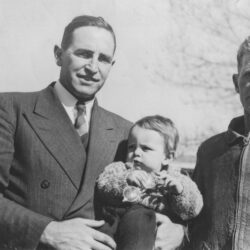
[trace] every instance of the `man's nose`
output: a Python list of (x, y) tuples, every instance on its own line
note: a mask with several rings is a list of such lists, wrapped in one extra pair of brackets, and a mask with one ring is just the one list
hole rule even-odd
[(98, 60), (94, 57), (90, 59), (89, 63), (85, 66), (86, 70), (93, 74), (97, 73), (98, 69)]

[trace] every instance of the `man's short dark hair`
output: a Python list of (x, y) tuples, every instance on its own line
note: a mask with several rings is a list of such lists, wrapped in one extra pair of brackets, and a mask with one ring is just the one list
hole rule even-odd
[(244, 55), (248, 53), (249, 55), (250, 53), (250, 36), (248, 36), (240, 46), (238, 50), (237, 56), (238, 72), (240, 72), (242, 64), (242, 59)]
[(80, 16), (75, 17), (65, 28), (61, 44), (61, 46), (63, 49), (67, 49), (71, 41), (73, 31), (78, 28), (81, 27), (92, 26), (101, 28), (105, 29), (111, 33), (113, 37), (114, 41), (114, 51), (115, 53), (116, 45), (116, 39), (115, 34), (111, 25), (106, 22), (102, 17), (99, 17), (84, 15)]

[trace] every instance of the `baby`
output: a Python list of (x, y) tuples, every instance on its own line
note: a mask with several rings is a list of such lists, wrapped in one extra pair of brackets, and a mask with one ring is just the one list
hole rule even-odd
[(99, 177), (97, 181), (97, 189), (99, 197), (103, 202), (104, 206), (115, 208), (110, 210), (115, 219), (117, 227), (115, 237), (118, 250), (152, 250), (154, 246), (155, 234), (157, 228), (155, 216), (155, 212), (159, 212), (168, 216), (172, 221), (179, 222), (191, 219), (198, 215), (202, 208), (203, 204), (202, 197), (195, 183), (187, 176), (182, 174), (179, 168), (171, 166), (170, 163), (174, 158), (179, 138), (178, 132), (174, 124), (170, 119), (157, 115), (142, 118), (134, 124), (130, 131), (128, 142), (127, 163), (117, 162), (108, 165)]

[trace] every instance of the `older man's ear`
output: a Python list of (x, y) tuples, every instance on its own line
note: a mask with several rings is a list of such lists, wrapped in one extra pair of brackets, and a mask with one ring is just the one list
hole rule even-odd
[(235, 90), (238, 94), (239, 92), (238, 78), (238, 74), (234, 74), (233, 73), (232, 78), (235, 88)]

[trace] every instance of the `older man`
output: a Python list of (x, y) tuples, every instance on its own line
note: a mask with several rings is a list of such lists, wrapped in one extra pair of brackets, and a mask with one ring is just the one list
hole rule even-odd
[[(61, 67), (59, 80), (51, 84), (42, 91), (30, 93), (5, 93), (0, 95), (0, 244), (0, 249), (57, 249), (61, 250), (90, 249), (99, 249), (106, 250), (115, 248), (115, 242), (111, 237), (97, 230), (105, 222), (95, 220), (96, 216), (94, 193), (95, 180), (104, 167), (113, 161), (125, 160), (126, 150), (126, 140), (131, 123), (117, 115), (105, 110), (99, 106), (95, 98), (96, 93), (102, 88), (113, 64), (116, 45), (115, 35), (112, 28), (103, 18), (90, 16), (80, 16), (75, 18), (66, 26), (60, 47), (55, 45), (54, 52), (57, 65)], [(171, 222), (159, 217), (160, 224), (157, 243), (161, 250), (164, 240), (163, 234), (164, 230)], [(176, 226), (179, 236), (182, 231)]]
[(250, 36), (242, 44), (239, 49), (237, 57), (238, 63), (238, 74), (233, 74), (233, 80), (236, 91), (240, 95), (240, 99), (243, 107), (244, 116), (234, 118), (229, 125), (228, 130), (209, 139), (202, 144), (199, 149), (197, 163), (194, 173), (194, 179), (197, 183), (204, 198), (204, 207), (202, 212), (198, 218), (193, 222), (190, 228), (191, 232), (191, 238), (190, 249), (194, 250), (198, 249), (229, 250), (229, 249), (242, 250), (250, 249), (250, 198), (249, 194), (250, 186), (250, 146), (249, 142), (250, 120)]

